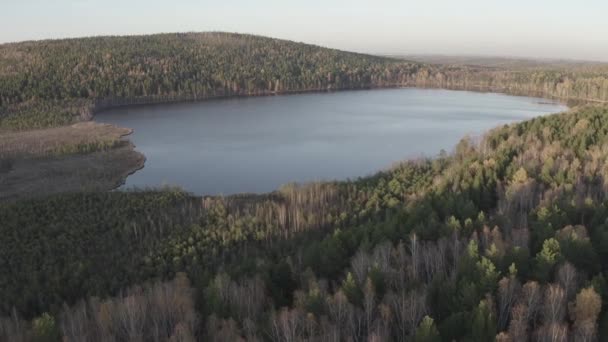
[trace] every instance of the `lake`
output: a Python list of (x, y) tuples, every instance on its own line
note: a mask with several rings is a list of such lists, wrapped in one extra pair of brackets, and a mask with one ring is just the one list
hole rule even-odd
[(341, 180), (369, 175), (405, 159), (423, 156), (434, 157), (443, 149), (449, 152), (464, 135), (478, 136), (493, 127), (567, 109), (563, 104), (544, 99), (512, 96), (490, 93), (405, 88), (399, 89), (367, 90), (213, 100), (204, 102), (117, 108), (98, 114), (95, 120), (135, 129), (130, 138), (147, 159), (145, 167), (127, 178), (124, 188), (176, 185), (190, 192), (201, 195), (269, 192), (286, 183), (325, 180)]

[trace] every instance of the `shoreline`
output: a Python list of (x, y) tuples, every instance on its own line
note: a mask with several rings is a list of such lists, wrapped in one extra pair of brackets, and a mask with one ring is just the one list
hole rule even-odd
[(120, 177), (112, 188), (108, 189), (108, 191), (113, 191), (117, 190), (125, 184), (128, 177), (132, 175), (138, 171), (144, 169), (147, 158), (143, 153), (136, 150), (135, 147), (136, 147), (131, 141), (127, 141), (129, 147), (133, 152), (137, 154), (138, 158), (136, 166), (124, 172), (122, 176)]
[[(285, 96), (305, 94), (323, 94), (339, 92), (374, 91), (405, 89), (438, 90), (465, 92), (484, 94), (494, 94), (512, 97), (522, 97), (533, 99), (534, 103), (552, 105), (559, 105), (565, 107), (563, 110), (559, 110), (555, 112), (549, 112), (542, 115), (551, 115), (566, 112), (572, 109), (565, 101), (554, 98), (540, 97), (529, 95), (515, 95), (490, 91), (482, 91), (428, 87), (397, 86), (393, 87), (385, 87), (363, 88), (333, 90), (319, 91), (313, 90), (257, 95), (228, 96), (211, 98), (200, 100), (190, 100), (156, 103), (148, 103), (128, 104), (107, 108), (97, 113), (103, 116), (103, 112), (112, 110), (118, 108), (134, 108), (152, 106), (168, 106), (184, 104), (193, 104), (202, 103), (208, 101), (217, 101), (234, 99), (251, 97), (272, 96)], [(125, 184), (127, 177), (141, 170), (145, 167), (145, 154), (144, 157), (144, 162), (140, 167), (127, 174), (122, 181), (109, 191), (116, 191)], [(388, 167), (382, 167), (371, 173), (358, 176), (353, 179), (372, 177), (380, 172), (385, 172), (391, 170), (393, 166)], [(412, 160), (410, 157), (393, 163), (397, 165)], [(344, 181), (353, 180), (352, 179), (338, 179), (329, 180), (329, 182), (336, 181), (340, 182)], [(257, 193), (245, 193), (258, 196), (270, 192), (261, 192)], [(479, 134), (482, 136), (491, 130), (496, 127), (492, 127)], [(523, 121), (532, 119), (539, 116), (535, 115), (525, 119)], [(130, 132), (124, 136), (132, 135), (133, 129), (129, 128)], [(235, 196), (242, 193), (236, 193), (225, 196)], [(151, 186), (152, 188), (161, 186), (162, 185)], [(132, 143), (134, 149), (137, 147)], [(93, 121), (98, 122), (94, 117)], [(274, 189), (271, 193), (278, 190)], [(212, 197), (217, 195), (208, 195)], [(189, 192), (186, 188), (184, 191)], [(202, 195), (194, 195), (199, 197)], [(304, 182), (303, 185), (309, 182)]]
[(166, 105), (190, 103), (200, 103), (211, 101), (246, 98), (281, 96), (288, 96), (304, 94), (321, 94), (354, 91), (404, 89), (417, 89), (440, 90), (459, 91), (481, 93), (488, 93), (519, 97), (535, 97), (540, 99), (553, 100), (569, 107), (574, 107), (568, 103), (573, 102), (580, 104), (608, 104), (608, 101), (593, 99), (588, 99), (568, 97), (561, 97), (542, 92), (509, 91), (508, 87), (487, 87), (483, 85), (476, 84), (469, 86), (440, 86), (408, 84), (390, 84), (361, 87), (337, 88), (314, 88), (299, 90), (263, 92), (195, 97), (171, 98), (157, 100), (152, 98), (148, 99), (144, 98), (120, 99), (105, 99), (99, 100), (100, 102), (109, 101), (117, 101), (120, 103), (103, 105), (96, 102), (91, 110), (91, 115), (88, 121), (94, 121), (95, 116), (104, 112), (120, 108), (141, 107), (159, 105)]
[[(107, 191), (112, 191), (117, 190), (126, 183), (126, 179), (130, 176), (138, 171), (144, 169), (147, 158), (143, 153), (136, 150), (136, 145), (130, 140), (126, 140), (127, 143), (130, 150), (137, 154), (139, 158), (136, 166), (126, 171), (116, 182), (114, 187)], [(125, 128), (129, 131), (119, 137), (123, 139), (134, 133), (134, 129), (130, 128)], [(120, 126), (112, 125), (118, 128), (122, 128)]]
[[(264, 96), (285, 96), (303, 94), (318, 94), (338, 92), (366, 90), (417, 89), (460, 91), (480, 93), (489, 93), (520, 97), (535, 97), (555, 101), (571, 110), (576, 106), (569, 104), (570, 101), (547, 94), (543, 94), (503, 91), (509, 89), (483, 87), (479, 85), (463, 87), (445, 87), (400, 85), (364, 87), (362, 88), (320, 89), (312, 89), (283, 92), (276, 92), (261, 94), (218, 96), (199, 99), (177, 99), (169, 101), (132, 100), (128, 103), (115, 104), (111, 106), (107, 105), (100, 109), (94, 110), (88, 118), (68, 126), (64, 126), (27, 131), (7, 132), (9, 134), (22, 134), (35, 133), (44, 136), (46, 132), (73, 127), (96, 127), (96, 125), (108, 125), (95, 120), (96, 115), (115, 108), (134, 107), (157, 105), (168, 105), (184, 103), (193, 103), (238, 98)], [(70, 159), (72, 163), (75, 158), (84, 160), (88, 158), (95, 160), (94, 165), (89, 165), (95, 175), (101, 169), (107, 174), (111, 174), (114, 180), (107, 183), (107, 179), (101, 182), (92, 177), (88, 180), (89, 186), (82, 185), (83, 188), (93, 188), (103, 191), (116, 191), (125, 184), (128, 177), (145, 168), (147, 159), (144, 153), (137, 151), (136, 146), (128, 137), (135, 132), (132, 128), (112, 125), (115, 130), (122, 131), (118, 138), (126, 145), (103, 151), (92, 151), (87, 154), (74, 153), (61, 156), (46, 156), (45, 159), (55, 160)], [(105, 154), (107, 158), (115, 158), (114, 162), (103, 162), (100, 158), (95, 159), (88, 154)], [(586, 101), (585, 103), (607, 103), (603, 101)], [(116, 164), (117, 159), (125, 160), (123, 164)], [(53, 189), (50, 193), (63, 192)], [(109, 137), (111, 133), (107, 132), (103, 137)], [(387, 171), (384, 169), (380, 169), (376, 172)], [(23, 159), (23, 155), (16, 158)], [(400, 162), (408, 162), (407, 159)], [(77, 180), (82, 183), (83, 179)], [(26, 188), (30, 185), (24, 184)]]
[(3, 152), (0, 156), (0, 202), (12, 201), (22, 199), (43, 197), (53, 194), (82, 191), (105, 191), (118, 187), (130, 175), (144, 167), (146, 159), (143, 154), (135, 150), (135, 145), (125, 138), (134, 130), (112, 125), (89, 121), (77, 123), (73, 125), (34, 131), (16, 132), (0, 136), (0, 146)]

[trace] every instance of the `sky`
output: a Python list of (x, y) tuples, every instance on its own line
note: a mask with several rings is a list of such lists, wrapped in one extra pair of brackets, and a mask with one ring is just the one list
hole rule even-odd
[(310, 43), (345, 50), (377, 54), (432, 54), (548, 58), (608, 61), (608, 1), (604, 0), (399, 0), (172, 0), (0, 0), (0, 43), (4, 42), (99, 35), (115, 35), (194, 31), (224, 31), (256, 34)]

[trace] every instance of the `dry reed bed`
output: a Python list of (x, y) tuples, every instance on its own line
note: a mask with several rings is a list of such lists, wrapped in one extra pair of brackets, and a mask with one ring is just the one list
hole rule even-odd
[(7, 158), (35, 156), (45, 156), (61, 154), (83, 153), (107, 149), (115, 147), (121, 143), (122, 137), (131, 133), (131, 129), (93, 122), (82, 122), (67, 126), (30, 131), (10, 132), (0, 133), (0, 158)]

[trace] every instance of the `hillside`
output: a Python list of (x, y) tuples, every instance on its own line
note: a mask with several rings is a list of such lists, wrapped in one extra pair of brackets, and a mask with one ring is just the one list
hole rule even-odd
[[(220, 96), (251, 95), (298, 91), (358, 88), (403, 82), (416, 70), (416, 64), (400, 64), (396, 71), (392, 60), (345, 52), (309, 45), (255, 36), (220, 33), (186, 33), (125, 37), (103, 37), (9, 44), (0, 46), (0, 104), (6, 108), (0, 126), (19, 128), (41, 127), (70, 123), (79, 116), (84, 120), (90, 116), (90, 106), (110, 106), (130, 102), (158, 102), (201, 99)], [(60, 108), (77, 100), (86, 100), (69, 110)]]
[(556, 97), (565, 100), (608, 101), (607, 69), (593, 66), (580, 69), (546, 68), (540, 70), (523, 70), (462, 65), (458, 66), (428, 65), (387, 58), (351, 53), (299, 43), (250, 35), (223, 33), (179, 33), (143, 36), (101, 37), (28, 42), (0, 45), (0, 129), (27, 129), (57, 126), (90, 119), (96, 110), (131, 103), (163, 102), (204, 99), (214, 97), (270, 94), (305, 91), (320, 91), (359, 88), (401, 86), (413, 86), (507, 92), (512, 94)]

